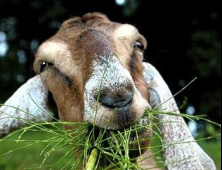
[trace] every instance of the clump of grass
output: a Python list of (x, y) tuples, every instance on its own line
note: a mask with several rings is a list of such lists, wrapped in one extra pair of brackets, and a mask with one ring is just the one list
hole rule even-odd
[[(88, 168), (85, 170), (97, 169), (100, 167), (101, 161), (104, 156), (108, 159), (111, 163), (109, 167), (135, 167), (136, 165), (132, 164), (129, 155), (129, 137), (132, 131), (128, 130), (121, 133), (119, 131), (117, 134), (112, 131), (110, 137), (106, 138), (106, 129), (100, 129), (100, 130), (92, 128), (92, 125), (85, 123), (75, 123), (55, 122), (53, 123), (46, 123), (32, 124), (17, 131), (5, 138), (0, 141), (0, 143), (6, 141), (11, 141), (10, 136), (12, 136), (16, 133), (20, 133), (17, 139), (13, 139), (14, 142), (24, 143), (24, 146), (9, 151), (0, 155), (0, 157), (5, 155), (27, 147), (31, 147), (37, 144), (41, 143), (45, 143), (45, 148), (43, 148), (40, 155), (44, 155), (42, 162), (38, 168), (43, 168), (45, 164), (51, 155), (55, 152), (66, 147), (67, 151), (61, 158), (60, 160), (55, 160), (55, 164), (50, 166), (50, 169), (70, 169), (70, 168), (75, 170), (81, 168), (82, 166)], [(27, 132), (42, 132), (50, 134), (51, 137), (47, 139), (41, 140), (36, 139), (24, 140), (23, 137)], [(109, 142), (112, 137), (115, 141), (116, 145), (104, 146), (105, 143), (109, 143)], [(68, 126), (71, 130), (65, 130), (62, 126)], [(97, 137), (95, 141), (93, 134), (97, 133)], [(106, 162), (102, 162), (102, 164), (106, 164)], [(26, 145), (27, 141), (30, 144)], [(70, 149), (67, 148), (68, 145)]]
[[(164, 114), (174, 116), (181, 116), (189, 119), (204, 120), (214, 124), (219, 125), (206, 119), (204, 116), (192, 116), (184, 114), (179, 115), (175, 113), (166, 113), (156, 110), (152, 110), (145, 114), (151, 122), (149, 125), (143, 126), (137, 125), (121, 132), (112, 132), (105, 129), (100, 129), (88, 123), (79, 123), (57, 122), (33, 123), (29, 123), (29, 126), (23, 128), (0, 140), (0, 142), (13, 141), (17, 143), (25, 143), (20, 147), (0, 154), (0, 157), (25, 148), (27, 147), (31, 147), (37, 144), (44, 143), (45, 145), (40, 154), (44, 156), (41, 164), (37, 168), (41, 169), (46, 167), (51, 170), (64, 169), (74, 169), (72, 170), (83, 169), (89, 170), (100, 169), (101, 165), (106, 170), (113, 169), (136, 170), (139, 168), (134, 159), (130, 157), (130, 137), (132, 133), (138, 133), (143, 128), (151, 129), (153, 127), (157, 129), (152, 131), (160, 142), (162, 140), (158, 132), (158, 122), (157, 124), (154, 117), (158, 114)], [(40, 141), (37, 136), (36, 139), (23, 139), (23, 136), (29, 132), (36, 132), (47, 133), (51, 137)], [(55, 161), (55, 163), (51, 165), (46, 164), (48, 159), (55, 153), (64, 148), (67, 150), (64, 155), (61, 155), (60, 159)], [(154, 154), (156, 157), (162, 150), (161, 143), (157, 146), (153, 146), (147, 149), (159, 148)], [(19, 134), (16, 139), (11, 139), (9, 138), (15, 134)], [(139, 145), (140, 140), (137, 135), (138, 146), (138, 150), (142, 150)], [(69, 130), (63, 128), (64, 126), (69, 127)], [(160, 159), (160, 166), (164, 165)]]

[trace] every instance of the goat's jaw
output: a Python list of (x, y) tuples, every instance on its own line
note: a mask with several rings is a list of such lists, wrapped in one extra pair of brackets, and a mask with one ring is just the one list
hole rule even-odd
[(118, 119), (117, 115), (117, 111), (106, 108), (97, 102), (91, 103), (90, 107), (88, 102), (85, 103), (86, 107), (85, 112), (91, 112), (91, 116), (87, 117), (85, 115), (85, 121), (87, 121), (95, 125), (100, 128), (105, 129), (107, 129), (106, 133), (106, 137), (110, 139), (109, 141), (108, 139), (108, 145), (112, 147), (112, 146), (116, 145), (115, 140), (114, 138), (112, 141), (112, 137), (111, 132), (118, 134), (120, 130), (124, 134), (125, 129), (127, 132), (131, 131), (129, 141), (129, 154), (130, 158), (136, 158), (140, 156), (145, 153), (150, 145), (150, 143), (152, 136), (152, 127), (150, 121), (145, 117), (144, 116), (145, 111), (150, 109), (149, 104), (145, 101), (147, 100), (143, 99), (139, 91), (135, 91), (134, 98), (131, 106), (128, 113), (131, 117), (132, 115), (132, 121), (125, 125), (121, 119)]
[[(139, 122), (140, 123), (136, 125), (124, 130), (122, 133), (123, 134), (127, 134), (127, 138), (129, 139), (129, 154), (130, 158), (136, 158), (142, 156), (148, 149), (149, 148), (152, 136), (152, 127), (150, 121), (146, 118), (141, 118)], [(114, 138), (113, 137), (112, 133), (114, 133), (119, 134), (119, 131), (113, 131), (110, 134), (108, 130), (107, 136), (105, 136), (111, 140), (108, 140), (108, 145), (112, 147), (112, 146), (116, 146), (120, 144), (115, 141), (118, 139)], [(119, 140), (118, 142), (120, 142)], [(129, 135), (131, 136), (128, 136)]]
[(107, 129), (107, 133), (106, 137), (110, 139), (108, 145), (111, 146), (116, 145), (115, 143), (115, 139), (112, 140), (112, 137), (111, 132), (117, 133), (118, 135), (118, 131), (123, 132), (128, 130), (132, 131), (130, 135), (129, 142), (129, 150), (130, 148), (129, 154), (130, 158), (136, 158), (140, 156), (145, 153), (150, 145), (150, 143), (152, 135), (152, 128), (149, 120), (145, 117), (143, 117), (146, 110), (150, 110), (150, 107), (146, 100), (142, 98), (142, 97), (138, 90), (136, 90), (132, 103), (128, 113), (132, 118), (131, 122), (128, 122), (128, 125), (124, 124), (122, 120), (117, 118), (117, 111), (109, 109), (103, 106), (97, 102), (90, 102), (92, 103), (85, 102), (85, 121), (86, 121), (98, 127), (103, 129)]

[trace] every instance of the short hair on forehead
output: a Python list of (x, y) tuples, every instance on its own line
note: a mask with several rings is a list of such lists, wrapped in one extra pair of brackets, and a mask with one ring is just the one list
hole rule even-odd
[(77, 27), (82, 28), (86, 27), (101, 26), (101, 25), (111, 23), (111, 22), (106, 15), (99, 13), (90, 13), (86, 14), (82, 17), (75, 17), (70, 19), (66, 21), (62, 24), (61, 29), (73, 28)]

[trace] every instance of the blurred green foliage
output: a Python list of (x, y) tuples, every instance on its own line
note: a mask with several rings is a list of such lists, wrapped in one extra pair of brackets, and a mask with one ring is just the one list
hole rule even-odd
[(193, 66), (193, 70), (195, 70), (198, 74), (199, 79), (200, 77), (200, 82), (202, 83), (202, 87), (205, 91), (199, 99), (200, 99), (200, 103), (199, 108), (201, 114), (205, 114), (212, 118), (216, 121), (218, 121), (217, 118), (221, 116), (221, 41), (220, 37), (217, 32), (213, 31), (196, 31), (192, 36), (192, 43), (191, 48), (188, 53), (188, 54), (191, 58), (194, 64)]
[(200, 141), (199, 143), (200, 145), (209, 156), (214, 160), (218, 170), (221, 170), (221, 136), (218, 136), (218, 134), (221, 134), (221, 129), (219, 130), (215, 128), (216, 127), (210, 124), (207, 124), (206, 127), (206, 131), (200, 131), (197, 137), (197, 140), (200, 140), (204, 138), (207, 138), (209, 135), (210, 133), (210, 136), (217, 136), (219, 137), (210, 140)]
[(200, 76), (205, 78), (214, 77), (220, 78), (221, 76), (221, 41), (219, 40), (219, 36), (216, 32), (212, 31), (198, 31), (193, 34), (192, 39), (192, 47), (190, 51), (188, 53), (191, 57), (193, 61), (195, 64), (195, 68), (199, 73)]
[[(36, 170), (37, 169), (43, 170), (47, 170), (50, 168), (48, 167), (44, 167), (47, 165), (51, 165), (55, 164), (55, 160), (60, 160), (63, 155), (65, 155), (67, 148), (65, 149), (58, 150), (55, 152), (50, 156), (49, 156), (47, 161), (43, 166), (43, 168), (39, 168), (46, 155), (41, 154), (42, 150), (47, 150), (47, 145), (49, 144), (42, 142), (44, 143), (32, 144), (35, 142), (18, 142), (20, 143), (13, 141), (6, 141), (0, 143), (1, 148), (0, 151), (0, 165), (4, 165), (6, 169), (4, 170), (23, 170), (28, 168)], [(43, 133), (43, 131), (40, 135), (39, 132), (30, 132), (26, 134), (25, 134), (23, 138), (25, 140), (33, 140), (33, 139), (37, 140), (41, 140), (48, 139), (52, 137), (47, 133)], [(15, 135), (9, 139), (13, 140), (11, 139), (17, 139), (19, 135)], [(33, 145), (19, 150), (17, 150), (18, 148), (30, 145), (31, 144)], [(8, 152), (14, 150), (16, 150), (16, 151), (13, 152), (2, 156), (1, 155)]]

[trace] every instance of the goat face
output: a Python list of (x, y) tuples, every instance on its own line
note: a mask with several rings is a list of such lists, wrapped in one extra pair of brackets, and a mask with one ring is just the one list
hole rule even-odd
[[(64, 22), (57, 34), (42, 44), (37, 52), (34, 67), (36, 72), (41, 75), (42, 80), (47, 89), (51, 92), (56, 103), (61, 121), (86, 121), (92, 123), (101, 128), (107, 128), (110, 130), (119, 130), (124, 129), (136, 124), (147, 124), (149, 120), (143, 119), (143, 115), (146, 110), (150, 108), (148, 101), (148, 93), (146, 84), (143, 77), (143, 53), (147, 45), (145, 38), (140, 34), (136, 28), (130, 25), (111, 22), (106, 16), (96, 13), (91, 13), (79, 18), (74, 18)], [(150, 133), (147, 131), (140, 135), (150, 138)]]

